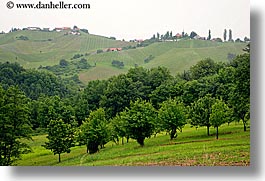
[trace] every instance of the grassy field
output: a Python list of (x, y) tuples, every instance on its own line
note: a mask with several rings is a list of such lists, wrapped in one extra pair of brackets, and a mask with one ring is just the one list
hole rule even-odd
[(168, 135), (164, 134), (160, 134), (145, 140), (145, 147), (140, 147), (133, 139), (123, 145), (116, 145), (110, 141), (105, 148), (100, 150), (98, 153), (91, 155), (86, 153), (86, 146), (77, 146), (71, 149), (71, 153), (65, 153), (61, 155), (61, 163), (58, 163), (58, 155), (54, 155), (51, 151), (47, 150), (41, 146), (46, 140), (46, 135), (33, 136), (33, 141), (28, 141), (34, 152), (22, 156), (22, 160), (17, 161), (16, 165), (31, 166), (42, 166), (46, 165), (53, 166), (131, 166), (250, 166), (250, 131), (244, 132), (242, 124), (231, 123), (230, 125), (224, 125), (219, 128), (219, 140), (215, 139), (215, 128), (210, 128), (211, 136), (206, 136), (206, 128), (202, 127), (197, 129), (192, 128), (187, 124), (182, 133), (179, 133), (177, 139), (170, 141)]

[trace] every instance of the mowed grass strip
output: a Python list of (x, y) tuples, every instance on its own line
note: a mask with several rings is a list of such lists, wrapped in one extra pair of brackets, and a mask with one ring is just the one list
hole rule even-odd
[(186, 125), (182, 132), (183, 133), (178, 133), (178, 138), (171, 141), (168, 134), (162, 133), (145, 140), (145, 147), (140, 147), (134, 140), (130, 139), (128, 143), (121, 144), (117, 145), (110, 141), (103, 150), (102, 148), (98, 153), (91, 155), (86, 153), (86, 146), (77, 146), (72, 148), (69, 154), (65, 153), (61, 155), (61, 163), (58, 163), (58, 155), (54, 155), (51, 151), (47, 150), (41, 146), (46, 140), (46, 135), (36, 136), (32, 137), (34, 141), (29, 143), (33, 150), (32, 153), (22, 156), (22, 160), (17, 161), (17, 165), (52, 166), (250, 166), (250, 131), (244, 132), (242, 124), (237, 124), (233, 123), (229, 125), (224, 125), (219, 128), (219, 140), (216, 140), (215, 135), (215, 128), (210, 128), (211, 136), (206, 136), (206, 128), (203, 127), (196, 129)]

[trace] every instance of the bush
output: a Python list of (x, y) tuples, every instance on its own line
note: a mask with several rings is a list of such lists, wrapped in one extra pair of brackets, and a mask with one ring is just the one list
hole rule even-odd
[(124, 67), (124, 63), (120, 61), (116, 60), (113, 60), (112, 62), (112, 66), (119, 68), (123, 68)]
[(26, 36), (20, 35), (22, 36), (17, 37), (18, 40), (22, 40), (26, 41), (30, 39)]
[(99, 49), (98, 51), (97, 49), (97, 54), (102, 53), (103, 53), (103, 50)]
[(152, 56), (154, 55), (149, 55), (145, 60), (144, 58), (144, 63), (148, 63), (149, 62), (156, 57)]

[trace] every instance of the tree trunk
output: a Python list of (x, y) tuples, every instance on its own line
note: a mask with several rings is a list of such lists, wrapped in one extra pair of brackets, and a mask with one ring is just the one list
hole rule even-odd
[(59, 164), (61, 162), (60, 153), (59, 154)]
[(86, 144), (87, 148), (87, 154), (89, 150), (89, 143), (87, 139), (87, 146)]
[(218, 125), (216, 128), (216, 139), (218, 139)]
[(211, 126), (207, 126), (207, 135), (210, 136), (210, 129), (209, 131), (210, 127)]
[(144, 138), (137, 138), (137, 141), (140, 145), (141, 146), (143, 147), (144, 145)]
[(127, 141), (126, 139), (127, 143), (129, 143), (129, 136), (126, 137)]
[(244, 126), (244, 131), (245, 133), (247, 128), (246, 127), (246, 123), (243, 122)]
[(171, 140), (175, 138), (176, 136), (175, 137), (176, 133), (176, 128), (174, 128), (171, 130), (170, 137)]

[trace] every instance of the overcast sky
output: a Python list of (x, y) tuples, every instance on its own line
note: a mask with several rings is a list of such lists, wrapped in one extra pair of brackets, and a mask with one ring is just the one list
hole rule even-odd
[[(19, 28), (31, 26), (48, 27), (52, 28), (66, 26), (72, 27), (76, 24), (78, 27), (88, 29), (90, 33), (99, 35), (110, 36), (114, 36), (120, 39), (130, 40), (131, 39), (142, 39), (149, 38), (158, 32), (161, 34), (167, 31), (173, 31), (173, 34), (184, 31), (188, 33), (195, 30), (199, 35), (207, 37), (209, 28), (212, 33), (212, 37), (219, 37), (223, 38), (224, 29), (232, 29), (234, 39), (240, 37), (242, 40), (245, 36), (250, 37), (250, 4), (249, 0), (64, 0), (65, 3), (90, 3), (91, 9), (67, 10), (43, 10), (35, 9), (31, 10), (27, 9), (8, 9), (5, 4), (10, 0), (1, 0), (0, 5), (0, 13), (1, 17), (0, 26), (0, 31), (8, 31), (13, 27), (19, 27)], [(15, 3), (38, 3), (40, 0), (11, 0)], [(51, 2), (56, 3), (63, 0), (41, 0), (42, 3), (47, 3)]]

